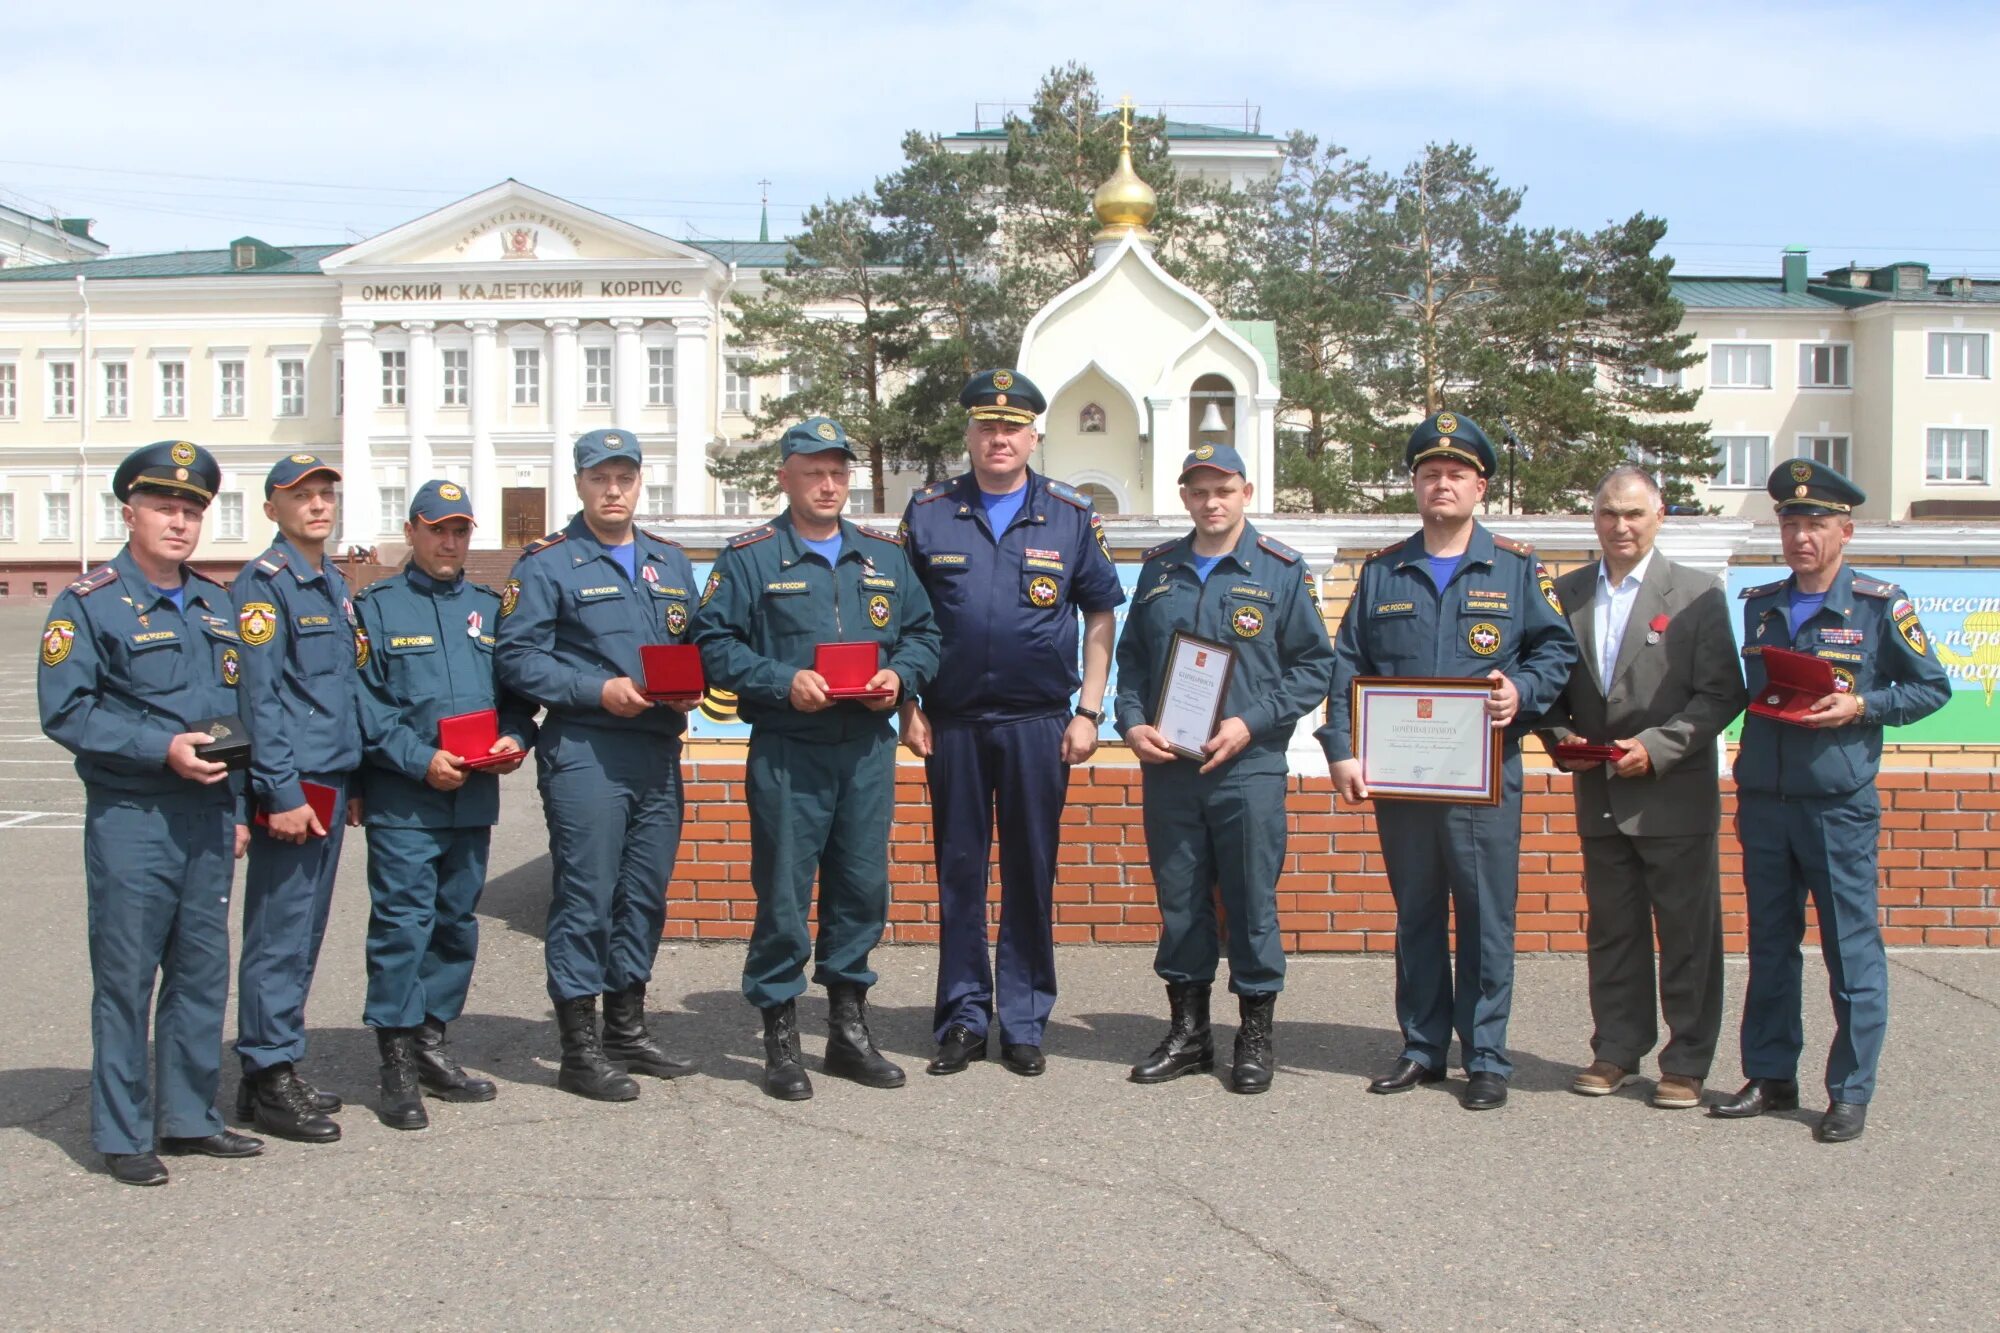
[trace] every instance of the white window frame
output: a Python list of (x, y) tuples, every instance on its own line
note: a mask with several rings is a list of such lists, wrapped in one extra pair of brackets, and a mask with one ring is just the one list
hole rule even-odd
[(538, 346), (518, 346), (510, 348), (510, 404), (515, 407), (539, 407), (541, 403), (542, 367), (542, 349)]
[[(188, 380), (188, 361), (184, 357), (161, 359), (157, 364), (155, 382), (159, 409), (156, 415), (160, 419), (177, 420), (187, 418)], [(169, 391), (170, 371), (178, 371), (178, 395), (170, 398)]]
[[(1992, 335), (1989, 331), (1951, 328), (1949, 329), (1926, 329), (1926, 378), (1935, 379), (1984, 381), (1992, 378)], [(1982, 369), (1976, 374), (1961, 370), (1955, 372), (1949, 369), (1950, 358), (1948, 352), (1940, 360), (1945, 368), (1933, 372), (1931, 349), (1941, 339), (1977, 339), (1981, 348)]]
[[(307, 416), (309, 411), (308, 388), (308, 359), (301, 355), (280, 357), (275, 360), (275, 378), (276, 387), (274, 416), (281, 418), (301, 418)], [(296, 367), (296, 376), (287, 374), (287, 366)]]
[(406, 485), (383, 485), (378, 489), (379, 505), (379, 531), (386, 533), (400, 533), (408, 520), (408, 493)]
[(671, 344), (647, 346), (647, 407), (670, 407), (674, 405), (677, 374), (677, 349)]
[(582, 382), (580, 404), (585, 407), (612, 407), (614, 390), (613, 375), (614, 349), (610, 344), (600, 345), (584, 345), (581, 349)]
[[(121, 358), (100, 362), (100, 418), (110, 420), (120, 420), (129, 418), (131, 414), (131, 368), (129, 360)], [(121, 381), (119, 395), (114, 403), (112, 390), (115, 370)]]
[[(1795, 437), (1793, 457), (1816, 460), (1845, 476), (1852, 477), (1852, 437), (1849, 433), (1819, 432), (1800, 432)], [(1824, 441), (1830, 446), (1828, 452), (1832, 457), (1821, 458), (1815, 446)]]
[[(71, 541), (74, 528), (74, 517), (71, 491), (54, 489), (42, 492), (39, 519), (39, 536), (42, 541)], [(56, 503), (59, 499), (61, 503), (59, 524)]]
[[(1813, 340), (1799, 342), (1798, 385), (1801, 392), (1853, 392), (1853, 345), (1851, 341)], [(1822, 350), (1839, 354), (1838, 358), (1843, 364), (1844, 378), (1838, 383), (1820, 383), (1809, 377), (1810, 363), (1815, 353)]]
[(12, 542), (17, 540), (17, 515), (15, 494), (11, 491), (0, 492), (0, 541)]
[(214, 511), (216, 515), (213, 538), (219, 541), (245, 541), (247, 536), (245, 494), (239, 490), (221, 491), (217, 494)]
[(333, 406), (333, 415), (337, 418), (345, 416), (345, 400), (344, 357), (336, 357), (333, 362), (332, 398)]
[(673, 487), (670, 482), (648, 481), (643, 485), (641, 511), (636, 520), (643, 523), (660, 523), (673, 517)]
[[(232, 356), (214, 360), (215, 386), (214, 417), (218, 419), (239, 419), (247, 416), (248, 394), (247, 358)], [(235, 367), (237, 393), (233, 403), (229, 393), (231, 367)]]
[(1717, 455), (1722, 452), (1722, 441), (1741, 442), (1761, 442), (1763, 450), (1761, 465), (1751, 464), (1746, 455), (1746, 476), (1738, 480), (1724, 480), (1728, 470), (1726, 461), (1719, 463), (1708, 482), (1711, 490), (1746, 490), (1761, 489), (1767, 484), (1770, 471), (1770, 452), (1772, 441), (1770, 435), (1752, 432), (1736, 434), (1717, 434), (1710, 437), (1712, 447)]
[(1682, 370), (1665, 371), (1657, 367), (1647, 366), (1641, 368), (1636, 378), (1640, 386), (1650, 388), (1667, 388), (1678, 389), (1683, 387), (1684, 374)]
[(408, 387), (408, 349), (382, 349), (379, 353), (381, 372), (381, 393), (379, 405), (386, 408), (403, 408), (407, 407)]
[(469, 347), (441, 347), (439, 351), (439, 404), (441, 408), (464, 409), (469, 407), (471, 378)]
[[(1986, 487), (1993, 484), (1992, 456), (1993, 433), (1990, 426), (1954, 423), (1927, 425), (1925, 429), (1924, 481), (1927, 486), (1958, 487)], [(1961, 457), (1960, 475), (1952, 477), (1948, 454), (1941, 462), (1940, 475), (1932, 475), (1930, 460), (1933, 437), (1942, 433), (1979, 436), (1978, 476), (1970, 476), (1972, 468), (1965, 466), (1965, 456)]]
[[(1708, 365), (1709, 387), (1714, 390), (1758, 392), (1767, 392), (1773, 389), (1775, 359), (1774, 344), (1768, 341), (1740, 340), (1717, 340), (1708, 344)], [(1720, 375), (1720, 363), (1718, 354), (1739, 349), (1753, 351), (1762, 349), (1765, 361), (1765, 380), (1762, 384), (1725, 382)]]
[(719, 502), (722, 515), (727, 516), (743, 517), (751, 515), (754, 511), (754, 501), (750, 491), (732, 487), (724, 487), (721, 491)]
[(744, 353), (731, 353), (724, 356), (723, 393), (723, 409), (725, 413), (734, 413), (746, 416), (754, 414), (756, 406), (755, 378), (737, 368), (755, 361), (754, 357)]
[(0, 360), (0, 420), (17, 420), (19, 413), (19, 376), (18, 363), (12, 360)]
[[(78, 407), (77, 361), (70, 358), (56, 358), (48, 361), (45, 376), (47, 395), (45, 402), (45, 417), (50, 420), (72, 420), (76, 418)], [(58, 383), (67, 378), (67, 399), (59, 394)], [(58, 409), (66, 401), (68, 411)], [(66, 377), (57, 372), (67, 371)]]
[(129, 530), (122, 517), (123, 504), (110, 490), (99, 492), (99, 501), (96, 523), (95, 539), (99, 542), (123, 542), (129, 538)]

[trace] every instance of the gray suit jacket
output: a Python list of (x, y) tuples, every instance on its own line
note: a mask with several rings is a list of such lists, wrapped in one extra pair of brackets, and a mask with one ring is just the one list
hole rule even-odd
[[(1606, 765), (1573, 776), (1579, 835), (1690, 836), (1718, 832), (1720, 807), (1716, 736), (1746, 707), (1747, 695), (1724, 589), (1714, 578), (1655, 553), (1638, 592), (1608, 682), (1600, 681), (1600, 655), (1595, 625), (1599, 562), (1573, 570), (1557, 581), (1558, 594), (1581, 650), (1563, 694), (1538, 724), (1548, 745), (1568, 734), (1595, 741), (1637, 739), (1648, 752), (1654, 773), (1638, 780), (1614, 778)], [(1651, 643), (1651, 623), (1664, 615), (1665, 627)]]

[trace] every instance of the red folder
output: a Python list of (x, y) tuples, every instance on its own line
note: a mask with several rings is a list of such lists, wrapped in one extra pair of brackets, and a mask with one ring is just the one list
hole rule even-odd
[(1557, 743), (1554, 749), (1554, 756), (1558, 761), (1579, 762), (1617, 762), (1625, 752), (1615, 745), (1584, 740), (1573, 739)]
[(706, 685), (699, 649), (691, 644), (641, 645), (642, 666), (644, 677), (643, 693), (651, 700), (675, 702), (697, 701), (704, 697)]
[(499, 740), (497, 711), (489, 709), (443, 718), (439, 724), (439, 748), (460, 758), (467, 767), (475, 770), (507, 764), (519, 757), (517, 753), (491, 754), (491, 748)]
[(1804, 725), (1805, 714), (1817, 700), (1837, 691), (1832, 665), (1812, 655), (1778, 648), (1764, 648), (1760, 655), (1766, 674), (1766, 684), (1754, 694), (1749, 704), (1749, 712), (1796, 725)]
[[(301, 787), (306, 800), (324, 828), (330, 831), (335, 825), (335, 813), (336, 791), (332, 788), (308, 781), (301, 781)], [(253, 816), (256, 826), (269, 828), (268, 811), (260, 805)]]
[(815, 651), (814, 670), (827, 681), (829, 697), (837, 699), (876, 699), (893, 697), (894, 690), (869, 690), (866, 685), (880, 669), (880, 645), (872, 642), (818, 644)]

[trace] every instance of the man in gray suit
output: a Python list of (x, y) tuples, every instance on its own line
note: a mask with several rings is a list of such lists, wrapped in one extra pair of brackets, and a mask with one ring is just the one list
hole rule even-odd
[(1676, 1110), (1699, 1106), (1716, 1045), (1722, 1010), (1722, 942), (1718, 848), (1720, 804), (1716, 737), (1748, 702), (1725, 593), (1714, 578), (1655, 554), (1654, 543), (1665, 515), (1659, 488), (1644, 469), (1620, 465), (1600, 483), (1592, 511), (1603, 559), (1559, 578), (1556, 589), (1581, 649), (1564, 693), (1540, 724), (1546, 745), (1568, 740), (1609, 743), (1623, 753), (1615, 762), (1557, 759), (1572, 774), (1589, 912), (1588, 961), (1594, 1060), (1571, 1084), (1577, 1094), (1601, 1097), (1639, 1080), (1636, 1067), (1656, 1043), (1653, 934), (1659, 937), (1658, 994), (1670, 1034), (1651, 1104)]

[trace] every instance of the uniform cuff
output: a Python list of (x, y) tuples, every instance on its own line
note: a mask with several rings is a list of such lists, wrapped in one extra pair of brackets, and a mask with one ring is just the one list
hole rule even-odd
[(161, 728), (143, 728), (135, 732), (133, 739), (133, 756), (143, 764), (156, 767), (165, 767), (167, 754), (175, 733)]
[(266, 809), (275, 812), (282, 812), (294, 809), (307, 804), (301, 783), (296, 778), (270, 788), (264, 797)]

